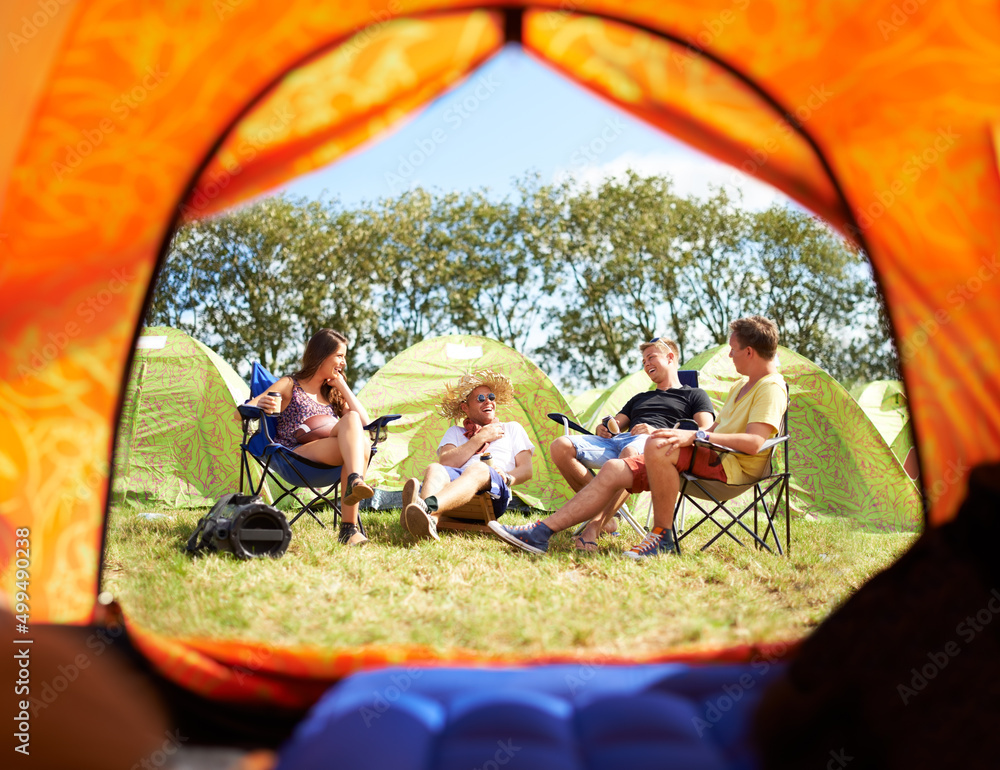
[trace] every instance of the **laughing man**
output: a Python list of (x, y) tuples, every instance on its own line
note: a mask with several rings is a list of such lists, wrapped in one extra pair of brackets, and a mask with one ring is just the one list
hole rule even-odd
[[(679, 350), (675, 342), (661, 336), (639, 345), (644, 370), (656, 389), (642, 392), (630, 399), (616, 416), (609, 418), (596, 428), (596, 435), (561, 436), (549, 447), (553, 461), (573, 490), (579, 493), (593, 478), (588, 469), (599, 469), (610, 460), (641, 455), (649, 435), (658, 429), (674, 428), (682, 420), (693, 420), (698, 428), (707, 428), (714, 420), (714, 408), (708, 395), (704, 390), (681, 385), (678, 374)], [(624, 490), (608, 503), (601, 514), (594, 518), (574, 540), (576, 549), (584, 551), (596, 551), (598, 535), (611, 524), (611, 518), (629, 496)]]
[[(494, 514), (499, 519), (510, 500), (512, 487), (532, 478), (532, 455), (534, 448), (522, 426), (516, 422), (500, 422), (497, 408), (513, 402), (513, 389), (509, 377), (487, 369), (464, 375), (456, 385), (447, 387), (440, 414), (451, 420), (462, 420), (462, 425), (449, 427), (437, 448), (439, 462), (431, 464), (426, 470), (422, 487), (416, 478), (409, 478), (404, 485), (402, 521), (406, 529), (417, 539), (428, 538), (438, 539), (437, 522), (441, 514), (466, 504), (478, 493), (488, 490), (493, 500)], [(485, 452), (493, 458), (489, 465), (480, 461)]]

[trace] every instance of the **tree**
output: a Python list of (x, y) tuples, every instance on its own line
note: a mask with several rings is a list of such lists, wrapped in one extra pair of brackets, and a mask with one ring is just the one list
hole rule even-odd
[(676, 273), (686, 259), (676, 246), (677, 209), (669, 178), (661, 177), (642, 177), (630, 172), (623, 181), (608, 179), (597, 188), (577, 190), (565, 185), (555, 191), (563, 218), (550, 230), (547, 250), (553, 263), (559, 266), (557, 283), (560, 299), (547, 314), (554, 331), (535, 352), (543, 362), (573, 378), (576, 387), (592, 387), (624, 376), (634, 370), (638, 343), (659, 334), (663, 327), (659, 310), (676, 284)]
[(531, 335), (538, 326), (544, 309), (546, 289), (550, 288), (551, 261), (546, 254), (532, 251), (541, 232), (552, 226), (551, 194), (549, 188), (539, 188), (529, 182), (521, 187), (520, 203), (492, 202), (481, 192), (446, 195), (439, 202), (436, 221), (447, 234), (448, 269), (445, 276), (448, 289), (448, 314), (451, 325), (459, 332), (478, 334), (496, 339), (524, 353)]
[(447, 274), (449, 270), (447, 259), (447, 232), (440, 227), (435, 215), (433, 197), (424, 190), (416, 189), (402, 194), (399, 198), (381, 201), (379, 208), (369, 214), (377, 231), (378, 253), (373, 263), (379, 286), (376, 296), (380, 317), (374, 332), (375, 347), (386, 361), (427, 336), (444, 333), (449, 328)]
[(784, 206), (774, 206), (753, 216), (752, 268), (759, 276), (762, 311), (777, 321), (783, 344), (813, 361), (838, 379), (850, 377), (854, 362), (846, 358), (843, 341), (850, 339), (866, 315), (876, 310), (867, 289), (871, 282), (865, 275), (865, 257), (816, 218)]
[[(370, 337), (375, 314), (371, 300), (370, 259), (358, 259), (359, 245), (367, 242), (362, 228), (350, 215), (332, 216), (330, 207), (320, 202), (304, 203), (280, 197), (265, 200), (223, 216), (188, 224), (177, 233), (166, 261), (147, 319), (149, 325), (165, 323), (185, 330), (246, 372), (254, 359), (277, 374), (298, 367), (305, 341), (320, 327), (342, 328), (349, 336)], [(356, 373), (349, 371), (349, 380), (372, 372), (364, 368)]]
[(679, 247), (685, 256), (682, 267), (674, 282), (674, 289), (667, 297), (671, 327), (681, 348), (683, 360), (692, 344), (722, 344), (728, 340), (730, 321), (748, 314), (748, 308), (754, 308), (760, 292), (760, 278), (748, 263), (747, 254), (750, 226), (749, 216), (737, 207), (725, 191), (721, 189), (705, 200), (690, 196), (677, 202)]
[(638, 344), (655, 336), (673, 336), (685, 359), (708, 345), (726, 343), (731, 319), (759, 313), (777, 320), (783, 344), (812, 359), (843, 382), (898, 376), (898, 363), (888, 330), (888, 320), (864, 258), (815, 217), (782, 205), (747, 213), (721, 189), (704, 198), (677, 196), (668, 177), (631, 174), (591, 187), (540, 184), (536, 176), (518, 182), (516, 196), (496, 201), (483, 191), (434, 194), (418, 189), (348, 211), (335, 202), (270, 198), (222, 216), (185, 226), (176, 234), (148, 314), (148, 321), (184, 328), (244, 371), (257, 359), (277, 374), (296, 368), (307, 338), (324, 325), (344, 332), (352, 342), (348, 378), (354, 383), (371, 375), (388, 359), (428, 336), (465, 331), (494, 338), (530, 355), (573, 389), (606, 385), (636, 370)]

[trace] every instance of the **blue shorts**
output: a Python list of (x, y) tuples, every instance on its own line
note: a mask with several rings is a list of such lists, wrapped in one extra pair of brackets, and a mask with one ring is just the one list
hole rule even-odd
[[(511, 499), (511, 491), (504, 480), (494, 467), (486, 466), (489, 468), (491, 483), (489, 493), (491, 497), (494, 511), (494, 515), (498, 520), (507, 509)], [(443, 466), (449, 476), (450, 481), (454, 481), (460, 477), (462, 473), (461, 469), (451, 467), (447, 466)]]
[(598, 469), (611, 459), (617, 459), (626, 447), (632, 446), (638, 453), (642, 453), (648, 434), (633, 435), (628, 432), (605, 438), (594, 435), (569, 437), (576, 449), (576, 459), (587, 468)]

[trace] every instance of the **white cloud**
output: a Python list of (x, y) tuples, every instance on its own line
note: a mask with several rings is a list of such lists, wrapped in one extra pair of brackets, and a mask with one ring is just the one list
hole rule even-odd
[(673, 152), (658, 152), (642, 154), (629, 150), (604, 163), (595, 163), (559, 169), (554, 173), (554, 181), (559, 182), (570, 179), (589, 186), (597, 185), (607, 177), (622, 178), (629, 168), (642, 175), (669, 175), (673, 180), (675, 191), (681, 196), (694, 195), (704, 198), (711, 194), (711, 188), (724, 187), (734, 198), (742, 195), (743, 207), (753, 210), (765, 209), (775, 202), (792, 203), (783, 193), (767, 184), (745, 174), (738, 170), (707, 156), (688, 150)]

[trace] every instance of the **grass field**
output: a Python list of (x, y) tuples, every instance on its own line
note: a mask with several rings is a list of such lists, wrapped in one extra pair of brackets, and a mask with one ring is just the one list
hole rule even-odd
[[(791, 557), (778, 557), (719, 541), (704, 553), (697, 550), (704, 526), (686, 540), (684, 556), (633, 563), (620, 555), (638, 536), (602, 537), (598, 554), (574, 552), (566, 534), (555, 537), (548, 556), (536, 557), (517, 552), (492, 536), (443, 533), (441, 542), (414, 542), (399, 526), (397, 510), (366, 514), (369, 544), (357, 549), (338, 545), (335, 530), (302, 519), (295, 527), (289, 551), (281, 558), (241, 562), (223, 554), (191, 559), (182, 548), (203, 511), (170, 511), (172, 516), (149, 520), (128, 509), (115, 509), (110, 516), (103, 589), (112, 592), (132, 618), (153, 630), (172, 635), (244, 639), (278, 645), (306, 644), (340, 648), (363, 644), (422, 644), (441, 650), (460, 648), (486, 653), (531, 655), (564, 652), (642, 656), (686, 646), (713, 646), (797, 638), (808, 632), (871, 576), (888, 566), (917, 536), (913, 534), (880, 534), (854, 531), (843, 521), (793, 521)], [(508, 513), (504, 523), (522, 523), (528, 519)]]

